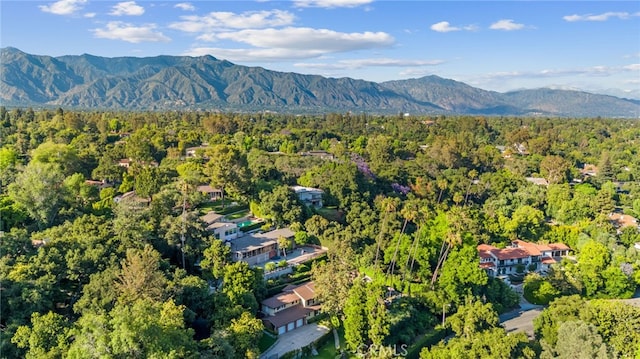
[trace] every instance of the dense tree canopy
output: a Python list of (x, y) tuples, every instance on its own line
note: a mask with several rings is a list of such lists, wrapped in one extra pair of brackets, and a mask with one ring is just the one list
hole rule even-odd
[[(313, 278), (323, 314), (316, 320), (343, 331), (349, 351), (407, 345), (412, 355), (427, 358), (567, 357), (571, 352), (591, 357), (634, 357), (640, 344), (637, 309), (615, 300), (632, 296), (640, 283), (640, 235), (631, 217), (640, 218), (640, 127), (636, 120), (458, 116), (380, 116), (361, 114), (292, 115), (271, 113), (169, 112), (117, 112), (0, 108), (0, 302), (0, 349), (5, 357), (112, 357), (233, 358), (256, 357), (265, 349), (259, 302), (288, 286)], [(489, 276), (479, 265), (478, 244), (508, 247), (515, 238), (540, 243), (565, 243), (572, 251), (539, 276), (533, 266), (521, 266), (511, 282), (524, 281), (525, 298), (548, 305), (535, 322), (536, 339), (530, 340), (522, 333), (507, 333), (499, 327), (494, 309), (501, 313), (514, 308), (521, 299), (502, 278)], [(292, 268), (292, 274), (265, 280), (263, 267), (235, 261), (231, 247), (217, 238), (201, 217), (212, 211), (239, 225), (238, 234), (288, 227), (295, 233), (294, 240), (280, 240), (279, 256), (313, 242), (329, 249), (327, 256)], [(323, 189), (323, 208), (306, 207), (289, 187), (297, 184)], [(206, 185), (222, 191), (222, 200), (204, 190)], [(434, 343), (428, 339), (450, 335), (446, 342)], [(373, 357), (387, 355), (380, 350), (367, 352)], [(265, 269), (285, 265), (274, 260)]]

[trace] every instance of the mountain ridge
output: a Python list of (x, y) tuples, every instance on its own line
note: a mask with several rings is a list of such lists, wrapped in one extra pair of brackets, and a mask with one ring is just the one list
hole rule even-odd
[(640, 101), (573, 90), (541, 89), (528, 89), (503, 93), (480, 89), (458, 81), (433, 75), (412, 79), (375, 82), (344, 77), (334, 78), (290, 72), (278, 72), (259, 67), (242, 66), (207, 55), (198, 57), (161, 55), (150, 57), (103, 57), (87, 54), (55, 57), (29, 54), (14, 48), (0, 48), (0, 99), (6, 106), (61, 106), (75, 108), (95, 108), (141, 110), (165, 110), (169, 109), (235, 111), (254, 111), (267, 110), (280, 112), (305, 113), (341, 112), (345, 111), (377, 113), (508, 115), (530, 115), (572, 117), (638, 117), (640, 113)]

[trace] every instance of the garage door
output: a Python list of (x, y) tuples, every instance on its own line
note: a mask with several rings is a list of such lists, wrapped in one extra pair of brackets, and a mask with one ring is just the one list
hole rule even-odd
[(295, 329), (295, 322), (290, 322), (289, 324), (288, 322), (287, 329), (289, 331), (290, 331), (294, 329)]
[(284, 326), (282, 326), (278, 328), (278, 334), (284, 334), (286, 331), (286, 327)]
[(296, 322), (296, 326), (297, 328), (303, 326), (303, 319), (298, 319)]

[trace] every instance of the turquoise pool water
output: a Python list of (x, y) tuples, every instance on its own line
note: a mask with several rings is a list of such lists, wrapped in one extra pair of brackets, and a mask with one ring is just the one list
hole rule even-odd
[(252, 224), (252, 221), (243, 221), (238, 223), (238, 227), (240, 227), (240, 228), (248, 226)]

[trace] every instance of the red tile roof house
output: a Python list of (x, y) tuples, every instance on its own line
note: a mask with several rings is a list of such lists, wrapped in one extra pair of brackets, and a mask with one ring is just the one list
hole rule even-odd
[(547, 271), (552, 264), (556, 263), (569, 254), (570, 248), (563, 243), (538, 244), (527, 242), (520, 240), (514, 240), (510, 246), (502, 249), (486, 244), (481, 244), (477, 246), (480, 259), (480, 267), (486, 270), (488, 274), (492, 276), (514, 274), (518, 265), (524, 265), (528, 271), (530, 264), (535, 267), (534, 271), (543, 273)]
[(309, 281), (296, 286), (288, 286), (279, 294), (261, 301), (262, 306), (261, 311), (265, 315), (262, 319), (265, 327), (278, 334), (283, 334), (303, 326), (307, 324), (309, 319), (319, 314), (320, 308), (321, 307), (315, 298), (315, 292), (314, 281)]

